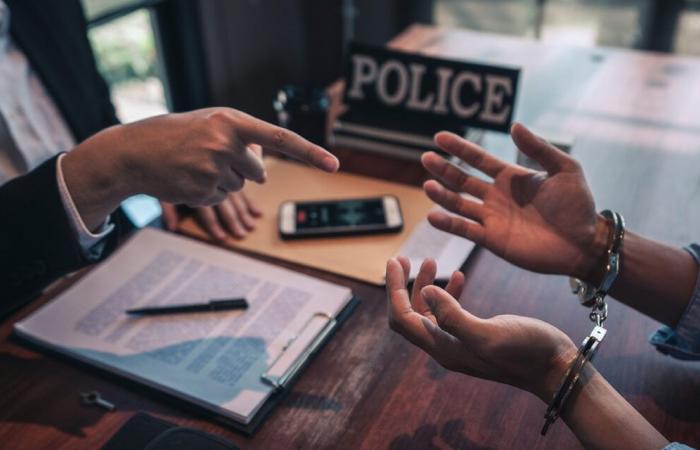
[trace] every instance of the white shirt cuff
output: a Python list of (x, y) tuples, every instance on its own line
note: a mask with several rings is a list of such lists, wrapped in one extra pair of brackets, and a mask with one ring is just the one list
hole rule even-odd
[(110, 223), (110, 217), (108, 216), (100, 227), (94, 232), (90, 231), (86, 226), (75, 205), (66, 185), (63, 175), (61, 164), (65, 153), (58, 156), (56, 173), (59, 190), (64, 208), (67, 214), (72, 228), (76, 234), (80, 246), (85, 257), (91, 260), (97, 259), (101, 256), (104, 246), (102, 241), (114, 228), (114, 224)]

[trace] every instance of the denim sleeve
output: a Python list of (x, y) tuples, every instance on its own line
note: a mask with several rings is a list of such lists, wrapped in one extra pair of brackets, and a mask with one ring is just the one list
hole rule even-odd
[(694, 449), (683, 444), (677, 443), (678, 442), (673, 442), (666, 446), (662, 449), (660, 450), (694, 450)]
[[(700, 360), (700, 272), (694, 290), (687, 307), (677, 325), (674, 329), (664, 326), (650, 336), (650, 343), (656, 347), (662, 353), (667, 354), (675, 358), (686, 360)], [(685, 249), (693, 256), (700, 268), (700, 244), (693, 244)]]

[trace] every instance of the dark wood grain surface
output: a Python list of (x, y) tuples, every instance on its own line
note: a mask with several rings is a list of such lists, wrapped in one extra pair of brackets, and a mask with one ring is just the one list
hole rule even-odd
[[(142, 410), (164, 418), (225, 436), (246, 448), (481, 449), (580, 448), (573, 435), (561, 422), (556, 424), (545, 439), (539, 436), (545, 405), (531, 395), (506, 386), (447, 372), (416, 348), (388, 329), (382, 289), (287, 264), (280, 264), (351, 287), (364, 301), (305, 371), (287, 397), (252, 438), (242, 436), (142, 388), (103, 375), (88, 368), (29, 349), (11, 337), (13, 323), (30, 313), (72, 282), (68, 280), (2, 323), (0, 330), (0, 449), (61, 449), (94, 448), (103, 444), (135, 411)], [(547, 133), (562, 132), (576, 136), (574, 155), (581, 160), (600, 208), (611, 207), (624, 213), (631, 229), (680, 245), (700, 238), (700, 60), (623, 51), (545, 46), (531, 41), (467, 32), (414, 26), (394, 41), (395, 46), (448, 57), (471, 58), (524, 67), (516, 118)], [(700, 363), (677, 361), (657, 353), (646, 341), (659, 324), (616, 302), (612, 301), (606, 341), (595, 359), (597, 368), (666, 437), (700, 447)], [(467, 282), (460, 302), (479, 316), (512, 313), (533, 316), (552, 323), (578, 341), (590, 330), (586, 314), (569, 293), (565, 278), (533, 274), (520, 270), (479, 248), (464, 266)], [(414, 184), (425, 178), (422, 170), (413, 163), (392, 161), (347, 150), (338, 150), (345, 169)], [(118, 406), (112, 414), (80, 405), (78, 393), (93, 388)], [(488, 146), (505, 158), (516, 157), (506, 138), (492, 137)]]

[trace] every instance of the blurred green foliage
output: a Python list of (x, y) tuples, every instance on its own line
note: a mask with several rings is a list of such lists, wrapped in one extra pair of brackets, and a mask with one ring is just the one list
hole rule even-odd
[(110, 22), (91, 28), (89, 32), (89, 36), (98, 64), (98, 68), (109, 84), (113, 85), (157, 76), (157, 64), (154, 34), (148, 10), (142, 9)]

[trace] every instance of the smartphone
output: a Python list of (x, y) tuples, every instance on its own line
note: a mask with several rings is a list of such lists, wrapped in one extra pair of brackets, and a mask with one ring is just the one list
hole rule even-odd
[(284, 239), (294, 239), (316, 237), (326, 237), (399, 232), (403, 226), (403, 220), (398, 199), (394, 196), (387, 195), (382, 197), (335, 200), (300, 202), (289, 201), (282, 203), (279, 209), (279, 228), (280, 236)]

